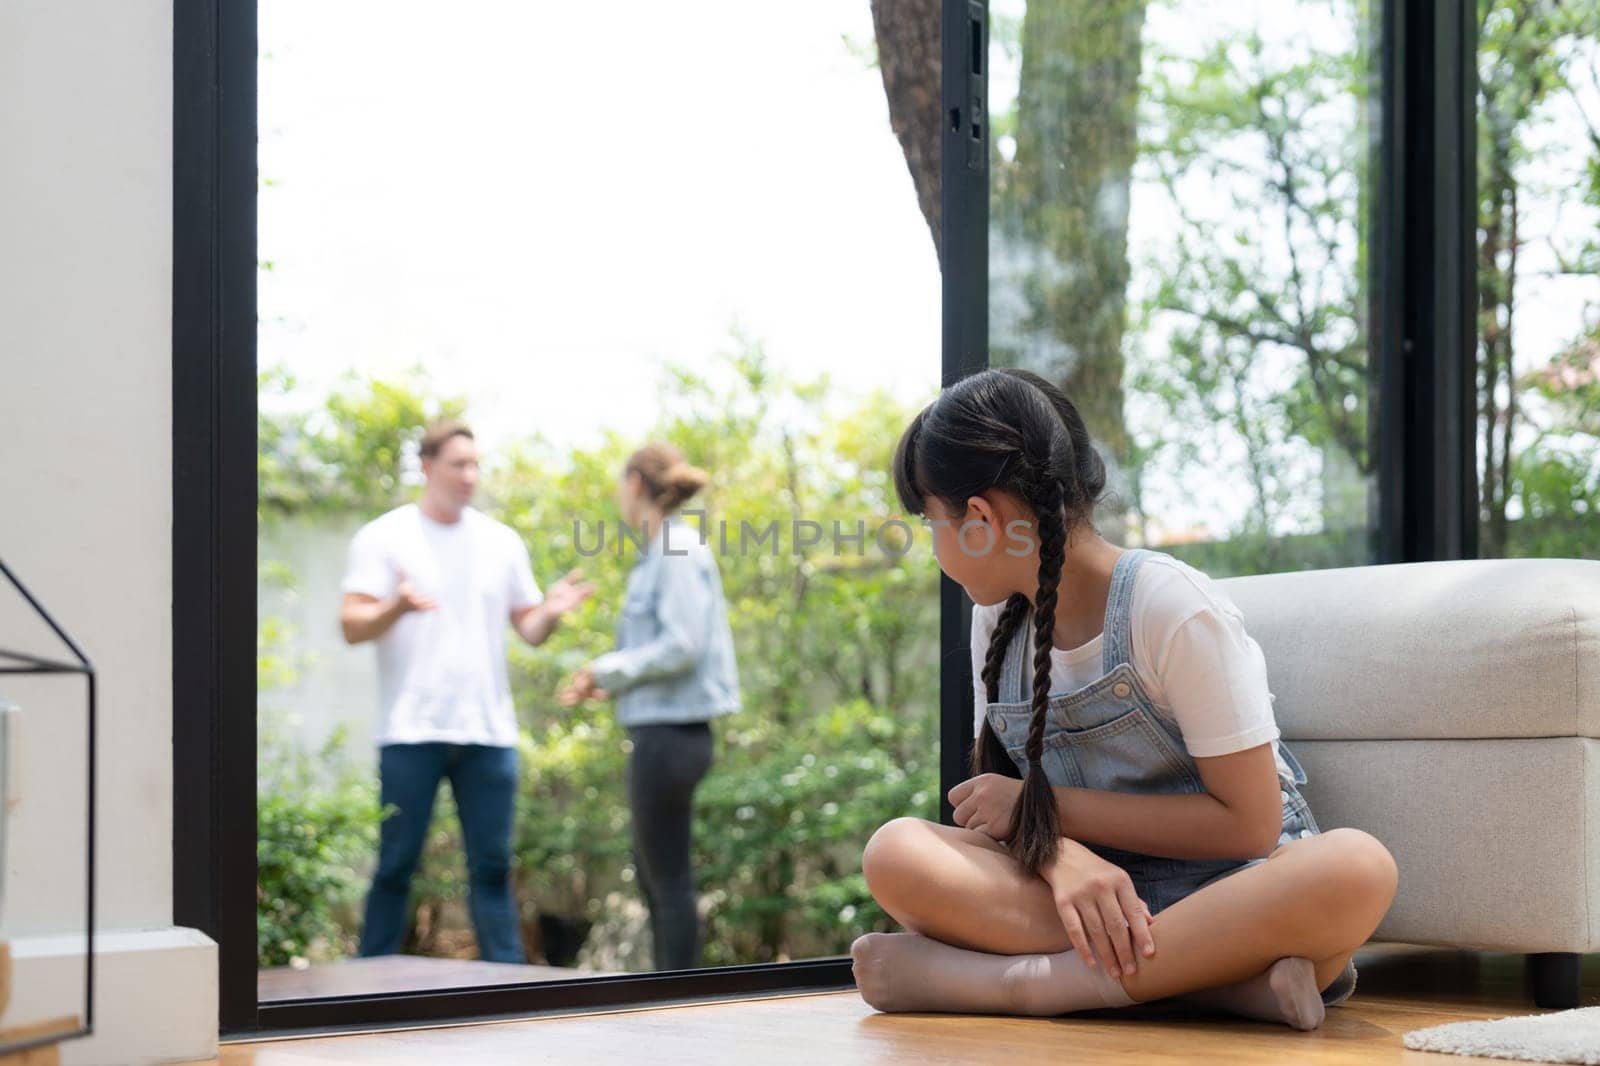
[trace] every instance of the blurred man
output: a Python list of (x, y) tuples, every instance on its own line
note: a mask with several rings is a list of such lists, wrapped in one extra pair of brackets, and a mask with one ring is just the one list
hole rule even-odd
[(439, 782), (448, 777), (458, 809), (469, 871), (470, 910), (483, 960), (524, 962), (518, 919), (509, 879), (511, 835), (518, 771), (516, 717), (507, 676), (505, 636), (507, 622), (532, 646), (544, 642), (564, 615), (594, 591), (574, 569), (543, 595), (532, 574), (526, 546), (513, 530), (469, 506), (478, 482), (478, 454), (471, 430), (452, 420), (429, 428), (420, 444), (425, 486), (419, 502), (398, 507), (363, 526), (350, 544), (340, 622), (347, 643), (377, 642), (382, 720), (377, 734), (382, 804), (394, 810), (381, 824), (379, 859), (366, 906), (360, 955), (397, 954), (406, 935), (411, 881), (423, 847)]

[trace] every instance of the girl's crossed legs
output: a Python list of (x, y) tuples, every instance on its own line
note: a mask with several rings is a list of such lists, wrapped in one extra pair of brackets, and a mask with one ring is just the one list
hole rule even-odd
[[(911, 934), (869, 934), (854, 946), (858, 984), (867, 1001), (881, 1008), (1026, 1013), (1052, 1013), (1199, 993), (1192, 998), (1226, 1008), (1230, 992), (1247, 1002), (1287, 972), (1276, 964), (1308, 960), (1317, 990), (1328, 987), (1378, 925), (1394, 897), (1398, 877), (1392, 857), (1376, 839), (1359, 830), (1342, 828), (1280, 845), (1267, 860), (1212, 882), (1162, 911), (1150, 922), (1157, 953), (1137, 956), (1137, 969), (1116, 979), (1101, 970), (1103, 959), (1088, 974), (1073, 950), (1046, 882), (1026, 872), (1001, 844), (981, 833), (904, 817), (881, 828), (866, 848), (862, 868), (875, 898)], [(1301, 1009), (1311, 1020), (1280, 1019), (1304, 1029), (1321, 1022), (1319, 999)], [(1086, 991), (1061, 993), (1072, 981)]]

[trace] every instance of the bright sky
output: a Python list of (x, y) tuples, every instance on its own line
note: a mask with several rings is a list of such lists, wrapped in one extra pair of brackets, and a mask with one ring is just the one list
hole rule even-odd
[(685, 6), (640, 1), (603, 5), (464, 0), (448, 5), (392, 0), (262, 0), (260, 257), (261, 365), (286, 364), (313, 396), (348, 368), (386, 374), (422, 362), (445, 392), (463, 392), (486, 445), (538, 431), (562, 446), (593, 442), (602, 426), (641, 432), (655, 419), (654, 368), (662, 360), (701, 362), (729, 346), (732, 326), (765, 343), (773, 360), (800, 377), (827, 371), (848, 391), (885, 386), (911, 401), (936, 389), (940, 363), (939, 279), (934, 249), (888, 116), (880, 75), (856, 49), (873, 40), (867, 0), (815, 0), (787, 6), (716, 0)]

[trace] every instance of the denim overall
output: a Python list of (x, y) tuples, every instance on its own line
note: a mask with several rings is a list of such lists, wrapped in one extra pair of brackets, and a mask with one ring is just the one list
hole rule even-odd
[[(1132, 548), (1119, 557), (1113, 573), (1103, 627), (1103, 676), (1077, 691), (1049, 696), (1043, 744), (1043, 767), (1050, 785), (1149, 794), (1199, 794), (1205, 788), (1176, 723), (1156, 710), (1131, 665), (1131, 603), (1135, 574), (1151, 551)], [(1088, 843), (1089, 850), (1129, 873), (1139, 897), (1155, 915), (1207, 884), (1266, 859), (1183, 859), (1154, 856)], [(998, 686), (999, 701), (987, 705), (989, 726), (1023, 774), (1029, 766), (1025, 750), (1032, 705), (1029, 695), (1033, 655), (1033, 629), (1025, 624), (1019, 627), (1007, 649)], [(1283, 821), (1279, 844), (1321, 832), (1298, 786), (1306, 784), (1305, 772), (1287, 746), (1279, 741), (1283, 759), (1294, 776), (1287, 778), (1279, 765)], [(1326, 1003), (1339, 1002), (1353, 991), (1353, 967), (1322, 994)]]

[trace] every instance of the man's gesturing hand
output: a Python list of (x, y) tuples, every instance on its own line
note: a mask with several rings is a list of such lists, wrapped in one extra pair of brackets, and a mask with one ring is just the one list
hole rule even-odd
[(437, 600), (418, 591), (413, 587), (403, 570), (397, 570), (398, 582), (396, 588), (396, 599), (402, 613), (432, 610), (438, 606)]

